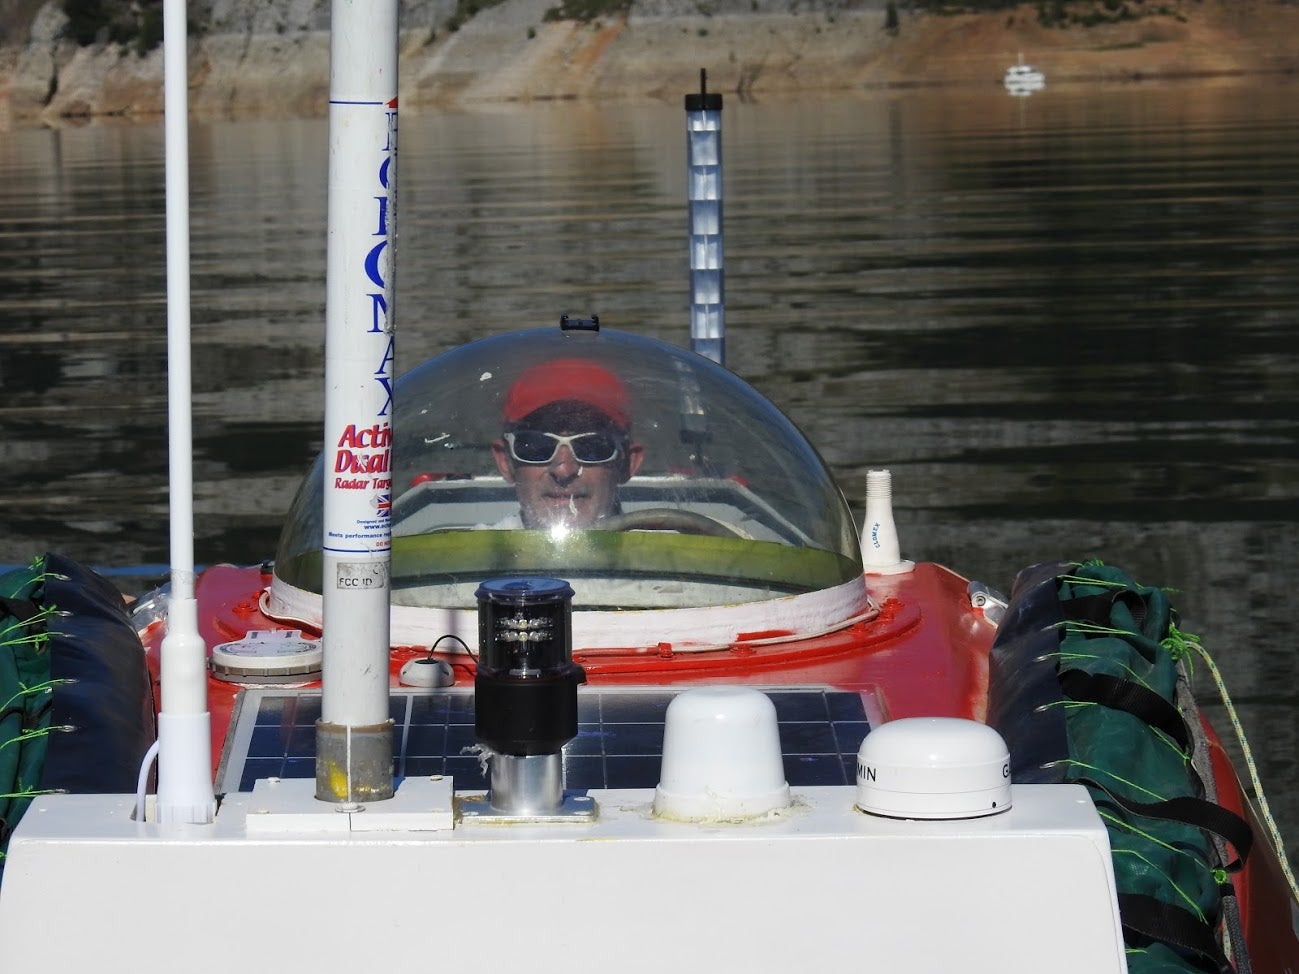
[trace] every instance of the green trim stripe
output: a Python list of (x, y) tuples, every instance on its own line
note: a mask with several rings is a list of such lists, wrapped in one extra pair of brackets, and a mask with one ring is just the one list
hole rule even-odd
[[(393, 538), (392, 563), (394, 588), (523, 573), (585, 576), (703, 578), (737, 584), (759, 584), (795, 592), (828, 589), (858, 577), (861, 569), (853, 560), (834, 552), (765, 541), (663, 532), (635, 531), (581, 531), (558, 543), (546, 532), (518, 530), (474, 530), (444, 532)], [(310, 592), (321, 592), (322, 554), (317, 550), (276, 564), (276, 572), (283, 581)]]

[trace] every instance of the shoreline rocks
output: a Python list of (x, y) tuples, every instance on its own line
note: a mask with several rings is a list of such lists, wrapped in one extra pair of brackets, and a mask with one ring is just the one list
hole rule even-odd
[[(725, 0), (710, 7), (681, 0), (638, 0), (629, 14), (589, 23), (544, 20), (555, 0), (509, 0), (483, 10), (455, 31), (435, 26), (453, 15), (450, 3), (424, 4), (402, 22), (399, 98), (405, 110), (465, 109), (486, 103), (589, 99), (677, 99), (697, 84), (699, 68), (708, 68), (710, 90), (750, 97), (777, 97), (875, 88), (999, 84), (1003, 70), (1021, 54), (1046, 72), (1049, 84), (1299, 72), (1299, 50), (1288, 40), (1299, 35), (1299, 5), (1278, 0), (1181, 0), (1175, 13), (1085, 28), (1043, 28), (1032, 5), (990, 14), (944, 16), (904, 13), (897, 31), (886, 31), (886, 0), (859, 0), (848, 10), (821, 1), (802, 10), (775, 9), (773, 0)], [(327, 0), (213, 1), (207, 32), (190, 40), (190, 107), (198, 117), (294, 117), (322, 115), (327, 104), (329, 48)], [(155, 119), (162, 111), (162, 49), (143, 56), (107, 43), (80, 48), (65, 36), (66, 19), (57, 0), (51, 0), (37, 13), (25, 48), (0, 50), (0, 128), (112, 118)]]

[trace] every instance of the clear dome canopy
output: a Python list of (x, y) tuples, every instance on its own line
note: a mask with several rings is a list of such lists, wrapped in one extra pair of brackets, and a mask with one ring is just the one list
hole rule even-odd
[[(395, 620), (432, 612), (424, 636), (448, 625), (444, 613), (476, 609), (474, 592), (485, 578), (540, 574), (566, 579), (575, 590), (574, 609), (600, 613), (733, 607), (834, 590), (839, 612), (852, 616), (867, 603), (857, 533), (849, 509), (823, 460), (782, 412), (731, 372), (698, 355), (663, 343), (609, 330), (552, 329), (526, 331), (480, 340), (440, 355), (399, 378), (395, 386), (391, 591)], [(324, 474), (319, 458), (293, 501), (278, 547), (269, 610), (309, 621), (319, 613)]]

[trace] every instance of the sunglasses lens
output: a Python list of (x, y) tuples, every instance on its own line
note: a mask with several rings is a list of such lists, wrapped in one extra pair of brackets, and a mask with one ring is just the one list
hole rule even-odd
[(591, 433), (575, 437), (571, 443), (575, 458), (580, 462), (587, 464), (602, 464), (613, 460), (618, 455), (618, 444), (612, 437), (599, 433)]
[(513, 434), (511, 446), (515, 458), (521, 462), (528, 463), (548, 463), (556, 451), (558, 446), (557, 440), (543, 433), (534, 431), (520, 430)]

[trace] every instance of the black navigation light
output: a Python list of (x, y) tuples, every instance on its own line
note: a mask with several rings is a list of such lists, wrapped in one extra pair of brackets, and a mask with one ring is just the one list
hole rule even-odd
[(577, 686), (585, 681), (585, 671), (572, 661), (571, 637), (572, 589), (564, 580), (536, 577), (488, 580), (478, 587), (479, 660), (475, 682), (475, 727), (478, 740), (492, 751), (491, 802), (494, 808), (521, 813), (551, 811), (562, 803), (562, 776), (559, 757), (563, 745), (577, 735)]

